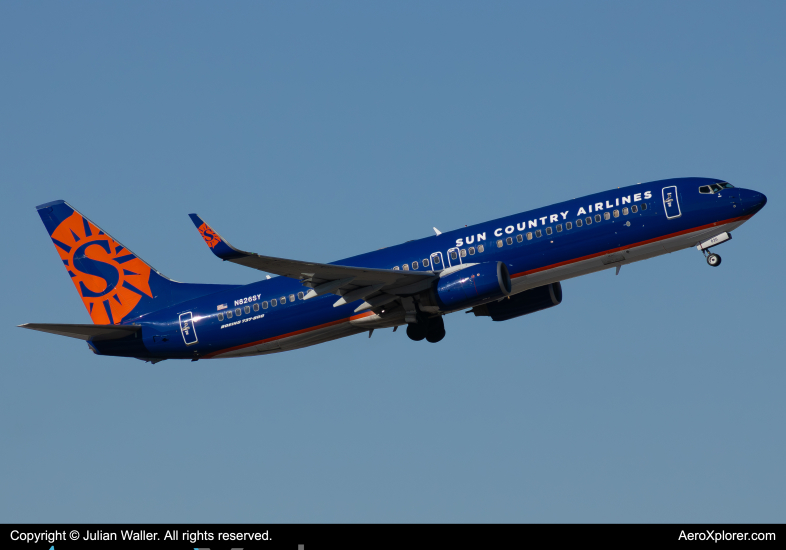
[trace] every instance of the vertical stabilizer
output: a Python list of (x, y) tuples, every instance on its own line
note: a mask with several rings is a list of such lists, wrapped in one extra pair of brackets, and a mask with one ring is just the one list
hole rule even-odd
[(180, 283), (172, 280), (157, 271), (64, 201), (60, 200), (36, 206), (37, 210), (73, 283), (94, 324), (120, 324), (155, 310), (164, 308), (189, 299), (231, 288), (231, 285), (208, 285)]

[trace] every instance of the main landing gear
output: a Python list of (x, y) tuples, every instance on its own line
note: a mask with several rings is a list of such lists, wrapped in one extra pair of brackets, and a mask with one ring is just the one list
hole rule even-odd
[(407, 325), (407, 334), (410, 339), (414, 341), (420, 341), (424, 339), (431, 343), (435, 343), (440, 341), (445, 337), (446, 333), (442, 316), (438, 316), (433, 318), (419, 320), (417, 323), (411, 323)]

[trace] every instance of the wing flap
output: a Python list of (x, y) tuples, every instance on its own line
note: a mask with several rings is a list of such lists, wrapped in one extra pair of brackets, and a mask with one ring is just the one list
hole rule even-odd
[(25, 328), (79, 339), (95, 341), (118, 339), (134, 334), (141, 330), (142, 326), (128, 325), (104, 325), (82, 324), (60, 324), (38, 323), (29, 323), (18, 326), (21, 328)]

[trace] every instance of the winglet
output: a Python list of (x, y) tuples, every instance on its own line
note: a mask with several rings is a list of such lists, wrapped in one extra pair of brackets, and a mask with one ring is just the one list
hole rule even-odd
[(215, 255), (223, 260), (231, 260), (244, 257), (251, 255), (234, 247), (224, 239), (195, 213), (189, 214), (189, 216), (207, 245)]

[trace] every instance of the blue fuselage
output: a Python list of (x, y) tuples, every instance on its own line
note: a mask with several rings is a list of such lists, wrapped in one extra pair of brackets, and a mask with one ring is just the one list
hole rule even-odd
[[(516, 292), (692, 246), (705, 236), (736, 228), (763, 207), (767, 199), (760, 193), (742, 188), (724, 188), (721, 192), (703, 193), (699, 189), (720, 180), (701, 178), (683, 178), (646, 183), (610, 190), (337, 261), (336, 265), (389, 269), (436, 271), (463, 264), (501, 261), (507, 265)], [(91, 342), (91, 347), (99, 354), (130, 356), (141, 358), (207, 358), (281, 350), (270, 345), (374, 315), (371, 311), (355, 313), (359, 301), (334, 308), (337, 296), (330, 294), (304, 300), (301, 281), (285, 277), (275, 277), (196, 298), (123, 322), (142, 326), (141, 334), (121, 340)], [(365, 330), (361, 328), (346, 333), (334, 332), (336, 338)]]

